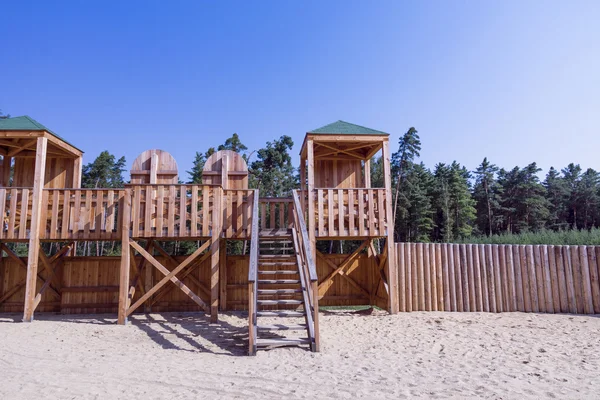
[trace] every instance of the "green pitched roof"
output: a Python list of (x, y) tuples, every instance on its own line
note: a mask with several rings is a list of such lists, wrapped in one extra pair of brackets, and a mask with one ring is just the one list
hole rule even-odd
[(13, 131), (45, 131), (51, 134), (66, 143), (76, 148), (76, 147), (54, 132), (32, 118), (28, 116), (18, 116), (20, 117), (4, 118), (0, 118), (0, 131), (4, 130)]
[(367, 134), (388, 135), (387, 133), (362, 126), (350, 123), (340, 120), (336, 121), (336, 122), (329, 124), (317, 129), (307, 132), (309, 134), (343, 134), (356, 135)]

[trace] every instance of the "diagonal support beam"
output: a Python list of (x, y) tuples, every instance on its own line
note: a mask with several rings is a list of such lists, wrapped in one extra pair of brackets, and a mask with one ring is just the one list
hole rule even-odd
[[(365, 295), (370, 298), (370, 295), (368, 291), (359, 284), (354, 279), (349, 276), (350, 271), (346, 272), (348, 273), (340, 273), (341, 277), (348, 281), (350, 284), (359, 290)], [(338, 266), (334, 264), (331, 260), (327, 259), (321, 252), (317, 251), (317, 256), (321, 258), (331, 269), (335, 271), (338, 267)]]
[(155, 293), (169, 281), (171, 281), (177, 285), (182, 291), (207, 312), (210, 312), (208, 305), (199, 297), (195, 294), (182, 282), (178, 279), (175, 275), (185, 268), (197, 258), (203, 251), (207, 249), (211, 242), (207, 241), (201, 246), (191, 255), (186, 258), (178, 267), (171, 271), (166, 268), (157, 260), (134, 241), (130, 241), (130, 246), (134, 247), (138, 252), (160, 271), (166, 276), (160, 281), (132, 305), (127, 310), (126, 315), (128, 316), (148, 299), (151, 295)]
[[(0, 248), (7, 253), (7, 255), (18, 263), (18, 265), (27, 270), (27, 264), (11, 250), (3, 243), (1, 243)], [(61, 298), (60, 294), (54, 289), (55, 288), (49, 287), (51, 292), (56, 298), (60, 300)], [(45, 279), (41, 276), (39, 272), (37, 274), (37, 278), (40, 282), (41, 280), (42, 286), (45, 282)]]
[(360, 253), (363, 249), (367, 247), (371, 239), (367, 239), (352, 253), (329, 275), (318, 285), (319, 292), (319, 296), (322, 296), (327, 289), (331, 286), (333, 279), (336, 275), (342, 272), (346, 266), (350, 264)]
[[(189, 276), (189, 279), (200, 288), (207, 297), (210, 298), (210, 289), (200, 281), (194, 276), (190, 274), (198, 268), (211, 254), (208, 252), (198, 259), (186, 270), (179, 276), (182, 281)], [(176, 260), (161, 247), (155, 244), (155, 249), (162, 255), (175, 267), (180, 264)], [(152, 305), (156, 304), (159, 300), (174, 289), (174, 285), (169, 287), (159, 293), (158, 293), (152, 301), (151, 304)]]

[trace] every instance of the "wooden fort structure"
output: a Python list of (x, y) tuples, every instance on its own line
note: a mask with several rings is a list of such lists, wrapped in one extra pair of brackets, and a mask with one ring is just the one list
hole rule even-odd
[[(23, 321), (32, 322), (35, 312), (87, 313), (92, 312), (116, 313), (122, 325), (133, 312), (204, 311), (215, 322), (220, 310), (248, 310), (249, 354), (261, 349), (287, 345), (305, 345), (318, 352), (319, 344), (319, 305), (377, 305), (395, 314), (398, 310), (398, 280), (393, 246), (389, 134), (341, 121), (307, 132), (301, 149), (300, 186), (289, 198), (262, 198), (258, 190), (248, 188), (248, 169), (243, 157), (232, 151), (218, 151), (207, 160), (201, 184), (180, 184), (177, 163), (165, 150), (146, 150), (133, 163), (128, 184), (123, 188), (81, 188), (82, 152), (30, 117), (0, 119), (0, 210), (2, 214), (0, 280), (0, 312), (23, 312)], [(122, 242), (120, 256), (76, 255), (74, 249), (81, 242)], [(383, 157), (384, 187), (371, 187), (371, 159), (378, 153)], [(353, 241), (349, 254), (325, 254), (317, 241)], [(165, 243), (194, 242), (192, 253), (184, 256), (170, 253)], [(226, 242), (243, 241), (243, 254), (228, 254)], [(27, 244), (27, 257), (18, 256), (15, 243)], [(299, 331), (307, 334), (288, 338), (285, 331)]]

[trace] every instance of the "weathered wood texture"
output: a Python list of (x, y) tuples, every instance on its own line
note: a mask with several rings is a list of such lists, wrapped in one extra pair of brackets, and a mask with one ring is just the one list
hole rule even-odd
[[(35, 312), (90, 313), (117, 313), (120, 269), (120, 257), (65, 257), (62, 269), (58, 274), (60, 299), (50, 291), (45, 291)], [(27, 272), (13, 259), (3, 257), (0, 269), (0, 278), (3, 282), (0, 298), (0, 312), (21, 312), (23, 309), (25, 290), (22, 284)], [(168, 283), (149, 299), (153, 311), (201, 311), (202, 309), (172, 283)], [(210, 279), (210, 257), (191, 264), (178, 275), (185, 284), (207, 302), (210, 298), (208, 290)], [(153, 280), (158, 283), (165, 276), (152, 266), (142, 262), (142, 256), (135, 256), (136, 265), (142, 264), (151, 271)], [(172, 270), (173, 262), (162, 255), (155, 255), (156, 259)], [(143, 295), (143, 291), (136, 291), (132, 303)], [(179, 263), (185, 260), (185, 255), (172, 258)], [(48, 271), (40, 271), (40, 275), (46, 280)], [(130, 275), (134, 277), (137, 271), (132, 267)], [(40, 278), (37, 285), (39, 290), (43, 283)], [(28, 258), (21, 258), (26, 265)], [(228, 261), (235, 264), (235, 258)], [(141, 277), (141, 287), (145, 278)]]
[[(71, 158), (54, 158), (48, 154), (45, 164), (44, 183), (44, 188), (73, 188), (78, 186), (74, 181), (74, 173), (75, 160)], [(14, 167), (12, 187), (29, 187), (33, 186), (35, 165), (35, 158), (15, 157), (13, 169)]]
[(132, 208), (131, 213), (132, 227), (131, 238), (157, 238), (166, 237), (189, 238), (211, 237), (213, 219), (214, 201), (222, 201), (221, 188), (198, 185), (136, 185), (131, 187), (132, 191)]
[[(120, 257), (63, 257), (64, 263), (57, 275), (60, 282), (55, 285), (60, 293), (60, 299), (49, 290), (45, 291), (35, 312), (90, 313), (117, 313), (120, 269)], [(377, 266), (377, 260), (361, 253), (344, 268), (349, 274), (336, 274), (319, 301), (319, 305), (329, 306), (344, 305), (369, 305), (369, 292), (376, 293), (384, 306), (385, 292)], [(24, 301), (24, 282), (26, 275), (26, 268), (11, 258), (4, 257), (0, 263), (0, 278), (2, 282), (0, 296), (0, 312), (22, 312)], [(236, 256), (228, 255), (226, 259), (226, 270), (227, 278), (225, 307), (229, 310), (246, 310), (248, 306), (248, 274), (249, 256)], [(209, 303), (210, 294), (211, 258), (202, 256), (176, 276), (203, 300)], [(149, 299), (152, 311), (203, 311), (200, 307), (173, 284), (169, 282)], [(316, 258), (317, 273), (320, 283), (331, 274), (334, 267), (341, 263), (349, 255), (324, 255)], [(157, 282), (164, 278), (163, 274), (139, 256), (135, 256), (136, 267), (132, 266), (130, 273), (132, 280), (138, 275), (136, 268), (140, 266), (144, 268), (138, 279), (137, 287), (144, 287), (146, 276), (146, 269), (150, 270), (153, 281)], [(172, 261), (161, 255), (154, 255), (156, 259), (172, 271), (175, 262), (180, 263), (185, 260), (186, 256), (175, 256)], [(132, 304), (145, 293), (136, 289)], [(49, 271), (43, 270), (39, 274), (45, 279)], [(43, 284), (43, 280), (38, 280), (38, 292)], [(21, 258), (25, 266), (28, 258)], [(136, 310), (142, 312), (143, 308)]]
[(267, 234), (271, 235), (284, 234), (289, 234), (289, 230), (293, 227), (293, 198), (260, 198), (259, 203), (260, 232), (261, 236)]
[(162, 150), (155, 149), (145, 151), (138, 156), (134, 161), (130, 173), (131, 177), (130, 184), (161, 184), (165, 185), (178, 183), (178, 169), (176, 161), (171, 154)]
[(366, 237), (382, 237), (387, 236), (386, 224), (389, 218), (386, 211), (387, 203), (386, 189), (358, 189), (318, 189), (314, 191), (315, 210), (314, 215), (316, 237), (321, 238)]
[(480, 245), (396, 243), (397, 265), (400, 278), (399, 287), (400, 311), (465, 311), (508, 312), (513, 311), (555, 313), (576, 313), (583, 314), (600, 313), (600, 246), (496, 245)]
[(248, 189), (248, 168), (246, 163), (240, 154), (230, 150), (220, 150), (211, 155), (206, 161), (203, 171), (203, 183), (209, 185), (220, 185), (225, 189), (231, 190), (236, 189)]

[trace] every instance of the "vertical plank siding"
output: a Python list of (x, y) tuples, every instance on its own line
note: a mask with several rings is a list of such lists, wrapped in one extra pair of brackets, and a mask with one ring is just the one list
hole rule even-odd
[(551, 313), (565, 312), (583, 314), (600, 313), (600, 246), (493, 245), (400, 243), (396, 243), (397, 264), (403, 278), (399, 283), (399, 298), (403, 300), (401, 310), (412, 311), (465, 311), (508, 312), (517, 311)]
[(315, 189), (317, 212), (314, 214), (316, 237), (379, 237), (387, 236), (386, 225), (389, 218), (386, 211), (387, 201), (385, 189), (345, 189)]

